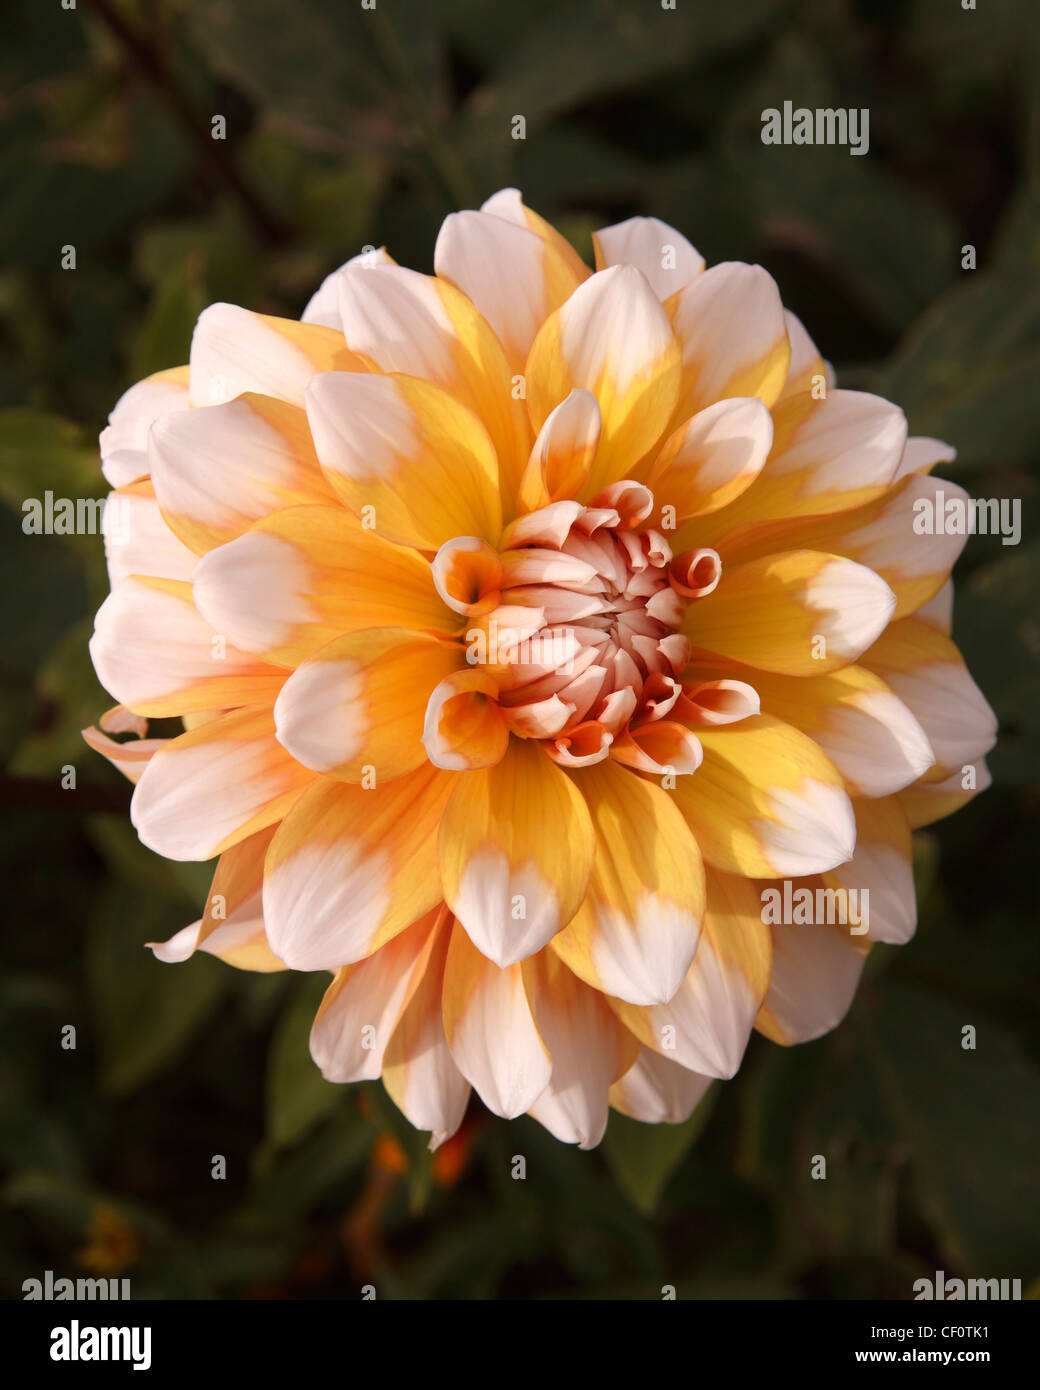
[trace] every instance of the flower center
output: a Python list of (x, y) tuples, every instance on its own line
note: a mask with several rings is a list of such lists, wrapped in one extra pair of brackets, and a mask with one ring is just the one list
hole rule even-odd
[(625, 480), (603, 491), (587, 506), (571, 501), (555, 502), (521, 517), (506, 528), (499, 551), (474, 537), (459, 538), (442, 547), (433, 563), (435, 581), (444, 601), (472, 621), (465, 635), (469, 664), (486, 669), (497, 705), (513, 734), (546, 740), (549, 754), (565, 765), (583, 766), (600, 760), (629, 729), (657, 720), (672, 710), (682, 693), (679, 677), (689, 658), (689, 641), (679, 630), (687, 603), (716, 587), (720, 562), (713, 551), (694, 551), (675, 557), (666, 537), (647, 522), (654, 509), (654, 496), (644, 485)]

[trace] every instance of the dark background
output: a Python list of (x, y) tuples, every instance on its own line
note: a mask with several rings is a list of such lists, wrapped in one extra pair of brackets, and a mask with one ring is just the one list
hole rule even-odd
[[(0, 112), (0, 524), (4, 962), (0, 1048), (0, 1285), (9, 1297), (42, 1271), (128, 1275), (135, 1297), (354, 1297), (371, 1280), (382, 1297), (657, 1298), (667, 1282), (683, 1297), (907, 1298), (920, 1275), (1037, 1279), (1040, 1104), (1037, 992), (1038, 545), (1034, 529), (1040, 376), (1039, 6), (984, 0), (973, 13), (954, 0), (681, 0), (673, 13), (651, 0), (381, 0), (373, 13), (351, 0), (77, 0), (21, 0), (5, 13)], [(959, 565), (955, 636), (1003, 724), (991, 791), (919, 839), (920, 933), (907, 948), (877, 947), (851, 1016), (831, 1038), (786, 1051), (755, 1037), (738, 1080), (717, 1084), (688, 1124), (650, 1128), (613, 1117), (602, 1149), (587, 1155), (560, 1145), (532, 1121), (499, 1122), (474, 1103), (462, 1134), (432, 1161), (376, 1085), (340, 1089), (322, 1082), (307, 1053), (307, 1029), (326, 976), (247, 976), (206, 957), (162, 967), (141, 947), (195, 919), (209, 884), (207, 866), (167, 864), (139, 846), (125, 814), (130, 790), (77, 734), (113, 702), (96, 686), (84, 645), (106, 585), (98, 538), (22, 535), (24, 497), (103, 495), (95, 438), (118, 394), (145, 373), (185, 361), (194, 317), (212, 299), (296, 317), (324, 274), (369, 243), (427, 271), (440, 218), (513, 183), (589, 257), (589, 230), (638, 212), (679, 227), (708, 258), (762, 262), (847, 384), (883, 392), (908, 410), (912, 431), (948, 438), (961, 452), (947, 472), (978, 495), (1023, 499), (1022, 545), (976, 537)], [(870, 108), (870, 152), (761, 146), (759, 113), (783, 104)], [(527, 1155), (527, 1181), (510, 1180), (512, 1154)], [(814, 1154), (828, 1157), (827, 1181), (809, 1178)], [(209, 138), (212, 115), (226, 117), (227, 141)], [(78, 788), (61, 790), (59, 768), (74, 764)], [(76, 246), (76, 270), (60, 270), (60, 247)], [(526, 142), (509, 138), (513, 115), (526, 116)], [(226, 1155), (227, 1179), (210, 1178), (212, 1155)], [(964, 1025), (977, 1028), (977, 1050), (961, 1050)], [(965, 244), (977, 247), (977, 270), (961, 269)], [(65, 1024), (77, 1028), (76, 1050), (60, 1046)]]

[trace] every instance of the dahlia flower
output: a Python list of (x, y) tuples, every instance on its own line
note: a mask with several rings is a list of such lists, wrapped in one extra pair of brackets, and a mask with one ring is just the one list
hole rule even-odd
[[(786, 1045), (834, 1028), (849, 1007), (871, 942), (905, 943), (916, 927), (910, 831), (950, 813), (982, 787), (996, 723), (950, 638), (951, 570), (965, 537), (916, 533), (915, 504), (963, 492), (929, 472), (954, 454), (935, 439), (909, 438), (903, 412), (875, 395), (842, 389), (763, 268), (732, 262), (710, 267), (677, 230), (637, 217), (595, 235), (596, 271), (510, 188), (443, 223), (429, 277), (370, 250), (327, 277), (297, 323), (218, 303), (200, 315), (187, 365), (147, 378), (122, 396), (100, 441), (112, 501), (107, 551), (113, 590), (98, 613), (91, 651), (100, 680), (119, 703), (86, 738), (135, 783), (131, 817), (144, 845), (173, 860), (217, 860), (203, 917), (153, 950), (165, 962), (203, 950), (245, 969), (331, 972), (310, 1039), (313, 1058), (330, 1081), (381, 1078), (400, 1110), (437, 1145), (458, 1128), (472, 1088), (501, 1117), (529, 1113), (562, 1140), (596, 1146), (612, 1106), (643, 1121), (680, 1121), (712, 1081), (735, 1074), (753, 1028)], [(868, 891), (870, 924), (764, 920), (767, 889)], [(182, 718), (176, 738), (147, 738), (147, 719)]]

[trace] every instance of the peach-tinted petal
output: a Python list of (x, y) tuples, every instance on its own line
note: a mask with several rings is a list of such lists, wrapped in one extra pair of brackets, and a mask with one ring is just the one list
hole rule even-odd
[(668, 793), (609, 761), (571, 774), (588, 806), (595, 832), (596, 854), (587, 894), (576, 916), (552, 942), (552, 948), (576, 975), (594, 988), (638, 1004), (662, 1002), (672, 997), (685, 976), (696, 951), (704, 909), (704, 882), (698, 847)]
[(602, 419), (599, 404), (591, 391), (579, 387), (573, 390), (549, 413), (541, 427), (521, 479), (519, 491), (520, 510), (532, 512), (554, 502), (561, 508), (578, 507), (571, 502), (584, 488), (592, 468), (601, 435)]
[(610, 1089), (610, 1105), (620, 1112), (645, 1123), (680, 1123), (688, 1118), (704, 1096), (712, 1081), (711, 1077), (703, 1076), (644, 1046), (630, 1068)]
[(363, 365), (334, 329), (260, 314), (224, 302), (207, 307), (198, 319), (192, 339), (190, 358), (190, 397), (192, 406), (207, 406), (229, 401), (245, 392), (257, 392), (301, 407), (308, 382), (317, 372), (362, 370)]
[(429, 1147), (433, 1151), (457, 1130), (463, 1119), (470, 1093), (470, 1086), (457, 1065), (448, 1046), (444, 1025), (442, 1004), (445, 963), (450, 936), (450, 917), (447, 913), (437, 930), (429, 963), (416, 989), (404, 1009), (393, 1032), (383, 1060), (383, 1081), (388, 1093), (415, 1128), (432, 1132)]
[(190, 581), (197, 558), (172, 532), (162, 516), (150, 480), (143, 479), (113, 491), (106, 500), (102, 526), (110, 585), (114, 589), (130, 575), (141, 575), (184, 582)]
[(194, 601), (213, 628), (243, 649), (292, 668), (338, 636), (376, 625), (451, 632), (460, 621), (437, 596), (428, 562), (412, 549), (396, 546), (376, 536), (341, 507), (297, 507), (273, 514), (239, 537), (201, 558), (194, 574)]
[(992, 748), (997, 736), (998, 719), (970, 674), (956, 645), (935, 628), (913, 617), (892, 624), (863, 656), (863, 665), (882, 679), (919, 719), (934, 751), (936, 768), (932, 781), (974, 763)]
[(428, 758), (435, 766), (455, 771), (461, 771), (493, 767), (505, 756), (509, 743), (510, 732), (509, 723), (493, 696), (497, 693), (494, 682), (486, 671), (466, 669), (445, 677), (431, 693), (425, 711), (422, 740)]
[(528, 1110), (548, 1084), (551, 1073), (551, 1059), (534, 1021), (523, 978), (523, 967), (517, 963), (501, 969), (478, 950), (460, 924), (454, 925), (445, 969), (443, 999), (444, 1029), (456, 1066), (494, 1113), (512, 1119)]
[(761, 921), (761, 906), (756, 886), (746, 880), (711, 872), (707, 873), (707, 912), (696, 956), (676, 995), (668, 1002), (642, 1009), (616, 1000), (611, 1001), (623, 1021), (644, 1045), (674, 1062), (709, 1077), (731, 1077), (738, 1068), (768, 984), (773, 952), (769, 930)]
[(496, 543), (501, 532), (502, 516), (498, 490), (498, 466), (491, 440), (478, 418), (443, 389), (417, 377), (334, 372), (316, 377), (307, 391), (307, 411), (317, 453), (327, 477), (348, 507), (364, 520), (369, 515), (374, 532), (392, 542), (432, 550), (459, 535), (474, 535)]
[[(714, 403), (695, 414), (669, 436), (647, 474), (647, 482), (654, 490), (657, 525), (668, 519), (671, 529), (692, 517), (702, 516), (728, 506), (751, 486), (763, 468), (773, 441), (773, 419), (760, 399), (735, 397)], [(664, 508), (673, 509), (666, 517)]]
[(121, 743), (107, 736), (94, 726), (81, 731), (85, 742), (104, 757), (132, 783), (136, 783), (153, 755), (169, 741), (165, 739), (134, 739)]
[(283, 686), (273, 708), (278, 739), (298, 761), (315, 770), (353, 783), (371, 775), (383, 783), (410, 771), (427, 761), (422, 739), (425, 710), (433, 687), (465, 661), (461, 648), (431, 636), (399, 628), (369, 628), (334, 640), (297, 668)]
[(480, 210), (513, 223), (527, 228), (546, 241), (552, 252), (566, 263), (578, 282), (588, 278), (591, 272), (567, 240), (547, 221), (523, 203), (519, 190), (508, 187), (497, 192), (483, 203)]
[(799, 398), (791, 398), (773, 409), (774, 434), (772, 452), (755, 485), (714, 522), (717, 528), (731, 528), (746, 520), (809, 516), (852, 510), (881, 496), (892, 482), (906, 443), (907, 425), (903, 412), (878, 396), (863, 392), (835, 390), (806, 414)]
[(301, 315), (301, 322), (320, 324), (343, 333), (343, 325), (339, 304), (339, 283), (342, 272), (353, 266), (368, 267), (375, 265), (392, 265), (396, 263), (383, 247), (373, 247), (350, 258), (342, 265), (325, 277), (318, 289), (309, 301)]
[(101, 433), (99, 442), (104, 476), (115, 489), (125, 486), (148, 474), (147, 448), (148, 434), (153, 422), (169, 413), (188, 409), (190, 403), (188, 390), (189, 368), (185, 365), (156, 373), (131, 386), (119, 399), (109, 416), (109, 423)]
[(679, 421), (721, 399), (729, 397), (759, 396), (769, 407), (777, 400), (786, 379), (790, 355), (784, 312), (775, 282), (763, 268), (736, 262), (720, 263), (692, 280), (668, 305), (674, 329), (682, 350), (682, 389), (676, 417)]
[(869, 797), (886, 796), (910, 784), (930, 768), (936, 758), (927, 733), (906, 703), (881, 679), (864, 666), (854, 665), (823, 675), (796, 678), (758, 672), (754, 680), (765, 713), (776, 716), (812, 737), (836, 766), (852, 793)]
[(294, 970), (332, 969), (364, 959), (443, 900), (437, 867), (437, 828), (456, 781), (455, 775), (425, 766), (392, 781), (368, 786), (319, 779), (284, 819), (269, 849), (264, 882), (264, 913), (272, 949)]
[(329, 503), (335, 498), (318, 465), (303, 409), (272, 397), (248, 393), (223, 403), (166, 416), (154, 424), (149, 437), (149, 464), (156, 496), (167, 524), (186, 546), (200, 554), (235, 537), (268, 513), (286, 506)]
[(826, 553), (808, 550), (779, 553), (727, 569), (716, 591), (687, 608), (682, 628), (693, 645), (765, 671), (804, 676), (830, 671), (857, 659), (883, 631), (895, 609), (895, 598), (885, 581), (864, 565)]
[(528, 1112), (561, 1141), (576, 1144), (583, 1149), (595, 1148), (603, 1136), (608, 1116), (610, 1086), (628, 1067), (638, 1048), (636, 1040), (620, 1023), (600, 993), (580, 982), (552, 952), (542, 952), (528, 959), (521, 968), (536, 1028), (551, 1056), (552, 1070), (548, 1084)]
[(913, 871), (911, 830), (905, 813), (896, 796), (876, 799), (856, 798), (853, 802), (857, 826), (856, 850), (850, 861), (822, 875), (825, 886), (858, 893), (855, 900), (868, 909), (861, 914), (868, 929), (864, 935), (871, 940), (902, 945), (912, 937), (916, 928), (916, 897)]
[(618, 264), (633, 265), (642, 272), (662, 302), (685, 287), (704, 270), (704, 259), (683, 235), (667, 224), (651, 217), (634, 217), (592, 233), (597, 271)]
[(851, 1004), (861, 976), (869, 943), (839, 925), (816, 924), (781, 924), (773, 927), (773, 965), (769, 989), (756, 1022), (757, 1029), (776, 1042), (786, 1045), (810, 1041), (830, 1031), (843, 1019)]
[(931, 824), (952, 814), (991, 785), (992, 779), (984, 758), (953, 772), (943, 779), (932, 782), (922, 779), (897, 794), (911, 826), (915, 829)]
[(244, 710), (223, 714), (167, 742), (150, 760), (137, 784), (131, 804), (131, 819), (144, 845), (174, 860), (206, 860), (283, 818), (315, 776), (291, 759), (276, 741), (270, 710)]
[(667, 425), (676, 401), (679, 379), (679, 351), (668, 318), (643, 275), (631, 266), (616, 266), (593, 275), (546, 321), (533, 344), (526, 368), (528, 403), (532, 424), (540, 430), (552, 410), (576, 388), (588, 389), (599, 402), (602, 424), (598, 448), (584, 492), (593, 496), (608, 484), (630, 475), (633, 465), (656, 445)]
[(706, 863), (725, 872), (756, 877), (802, 875), (827, 870), (851, 858), (855, 845), (855, 821), (840, 773), (810, 738), (769, 715), (759, 715), (729, 726), (698, 729), (705, 760), (695, 776), (678, 780), (671, 794), (692, 829)]
[(465, 211), (449, 215), (441, 226), (434, 253), (435, 272), (467, 295), (495, 331), (514, 370), (522, 372), (530, 347), (544, 319), (565, 301), (581, 281), (572, 264), (553, 244), (531, 230), (486, 212)]
[(513, 738), (504, 758), (495, 766), (465, 773), (460, 779), (441, 824), (440, 861), (445, 899), (480, 951), (503, 968), (539, 950), (572, 918), (585, 894), (593, 859), (593, 827), (585, 801), (572, 780), (547, 759), (538, 744)]
[(364, 358), (366, 364), (384, 372), (420, 377), (443, 388), (456, 402), (472, 411), (488, 431), (500, 466), (504, 501), (512, 500), (529, 450), (531, 437), (522, 400), (514, 388), (511, 370), (504, 350), (485, 318), (462, 292), (442, 278), (426, 276), (399, 266), (370, 265), (344, 268), (339, 278), (340, 308), (347, 344)]
[(269, 827), (231, 847), (220, 856), (211, 885), (203, 918), (164, 943), (148, 943), (157, 959), (170, 963), (186, 960), (197, 950), (216, 956), (236, 968), (263, 973), (285, 970), (284, 964), (272, 953), (266, 937), (261, 908), (261, 892), (264, 858), (274, 830)]
[(111, 593), (97, 613), (89, 650), (100, 681), (121, 703), (140, 714), (158, 718), (190, 711), (232, 708), (273, 702), (285, 678), (285, 673), (234, 647), (212, 629), (195, 609), (190, 584), (130, 576)]
[(310, 1053), (326, 1079), (337, 1083), (376, 1079), (381, 1075), (384, 1054), (398, 1020), (426, 973), (437, 933), (436, 929), (444, 914), (440, 904), (364, 959), (340, 968), (326, 991), (310, 1032)]

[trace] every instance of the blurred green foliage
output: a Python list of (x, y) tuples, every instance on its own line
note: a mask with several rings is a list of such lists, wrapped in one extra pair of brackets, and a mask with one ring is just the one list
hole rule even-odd
[[(5, 945), (0, 1053), (0, 1285), (9, 1297), (42, 1269), (129, 1274), (135, 1296), (353, 1296), (369, 1281), (386, 1297), (660, 1297), (825, 1298), (910, 1295), (913, 1278), (933, 1272), (1036, 1279), (1040, 1077), (1035, 1021), (1040, 547), (1035, 537), (1040, 357), (1040, 9), (1025, 0), (989, 0), (966, 12), (953, 0), (682, 0), (673, 12), (647, 0), (380, 0), (372, 12), (346, 0), (82, 0), (72, 12), (49, 0), (6, 16), (0, 130), (0, 356), (0, 560), (6, 637), (0, 657)], [(709, 258), (763, 262), (847, 384), (881, 391), (908, 409), (913, 431), (949, 438), (961, 452), (949, 472), (977, 494), (1023, 498), (1024, 544), (976, 537), (959, 568), (955, 636), (1003, 723), (992, 791), (920, 839), (921, 930), (906, 949), (877, 948), (850, 1018), (832, 1037), (787, 1052), (755, 1038), (737, 1081), (717, 1084), (687, 1125), (653, 1129), (616, 1117), (598, 1153), (568, 1150), (527, 1119), (506, 1125), (474, 1105), (461, 1136), (432, 1160), (377, 1085), (338, 1089), (320, 1080), (305, 1043), (324, 977), (247, 976), (206, 958), (164, 968), (142, 947), (194, 919), (208, 883), (206, 866), (165, 864), (140, 846), (126, 820), (126, 785), (80, 744), (78, 730), (108, 706), (84, 652), (91, 614), (107, 587), (96, 537), (24, 537), (19, 524), (24, 496), (102, 496), (94, 439), (117, 395), (142, 374), (184, 361), (198, 309), (218, 298), (295, 316), (323, 275), (367, 244), (387, 244), (400, 262), (428, 270), (440, 218), (511, 183), (590, 255), (589, 230), (638, 211), (674, 222)], [(760, 111), (785, 101), (871, 108), (870, 156), (760, 144)], [(828, 1181), (810, 1180), (812, 1155), (828, 1156)], [(59, 767), (76, 764), (78, 789), (60, 790)], [(527, 1155), (527, 1181), (509, 1177), (514, 1153)], [(227, 141), (209, 139), (212, 115), (226, 117)], [(961, 1051), (961, 1027), (977, 1028), (977, 1051)], [(76, 246), (76, 271), (59, 268), (63, 245)], [(971, 243), (978, 269), (961, 269), (961, 246)], [(515, 114), (526, 117), (526, 141), (509, 134)], [(60, 1030), (72, 1024), (78, 1047), (63, 1051)], [(211, 1178), (214, 1154), (226, 1157), (226, 1179)]]

